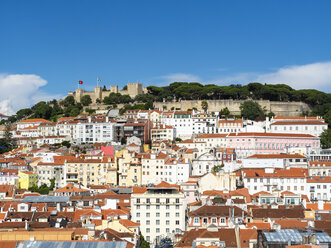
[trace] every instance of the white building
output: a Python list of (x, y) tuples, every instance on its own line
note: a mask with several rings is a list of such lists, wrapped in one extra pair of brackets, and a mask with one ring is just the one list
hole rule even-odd
[(312, 176), (331, 176), (331, 162), (319, 161), (310, 161), (309, 164), (309, 168), (308, 166), (309, 171), (309, 175)]
[(106, 120), (101, 122), (97, 121), (96, 122), (92, 122), (90, 117), (88, 122), (83, 122), (77, 123), (76, 128), (76, 141), (78, 144), (83, 143), (107, 142), (109, 142), (113, 141), (113, 127), (115, 124), (115, 122), (109, 121), (108, 117), (106, 117)]
[(271, 120), (270, 128), (270, 132), (275, 133), (289, 133), (306, 134), (310, 134), (315, 136), (318, 137), (320, 136), (322, 132), (328, 128), (328, 124), (324, 122), (324, 120), (320, 117), (288, 117), (276, 116), (275, 118)]
[(307, 187), (309, 191), (309, 196), (311, 200), (319, 200), (330, 201), (331, 199), (331, 176), (311, 176), (313, 177), (308, 177), (307, 182)]
[(27, 120), (19, 121), (17, 124), (17, 130), (19, 131), (27, 127), (32, 127), (41, 125), (43, 123), (50, 123), (50, 121), (43, 119), (25, 119)]
[(283, 169), (291, 167), (292, 168), (307, 168), (308, 164), (307, 159), (304, 155), (296, 154), (256, 154), (243, 159), (242, 160), (242, 168), (279, 168)]
[(157, 184), (163, 181), (174, 184), (179, 184), (188, 180), (188, 179), (191, 174), (191, 161), (186, 158), (178, 158), (173, 156), (171, 157), (167, 154), (160, 152), (157, 154), (147, 154), (143, 156), (141, 161), (142, 163), (142, 184), (146, 185), (151, 184)]
[(193, 131), (193, 124), (194, 122), (192, 118), (192, 113), (188, 111), (166, 111), (161, 114), (161, 123), (167, 125), (172, 126), (175, 128), (176, 132), (176, 137), (182, 138), (183, 139), (187, 139), (192, 137)]
[(64, 162), (59, 162), (49, 163), (39, 162), (37, 166), (38, 185), (39, 187), (44, 184), (50, 186), (50, 180), (54, 178), (55, 180), (55, 187), (57, 188), (61, 188), (65, 186), (66, 184), (66, 171), (65, 167)]
[(236, 190), (236, 174), (232, 172), (227, 172), (222, 171), (215, 173), (211, 173), (211, 172), (204, 175), (199, 178), (199, 192), (202, 193), (205, 191), (210, 190), (231, 191)]
[(176, 138), (175, 129), (173, 126), (170, 126), (163, 124), (156, 126), (151, 129), (151, 137), (152, 141), (160, 141), (167, 140), (172, 141)]
[(210, 153), (208, 152), (198, 156), (198, 158), (192, 160), (192, 166), (193, 170), (192, 171), (192, 175), (203, 175), (209, 172), (212, 172), (212, 170), (214, 166), (218, 166), (222, 164), (222, 160), (217, 158), (213, 153)]
[(160, 240), (161, 236), (169, 236), (178, 233), (183, 233), (185, 230), (185, 213), (186, 207), (184, 194), (179, 190), (179, 186), (170, 184), (163, 182), (153, 187), (148, 188), (146, 192), (140, 194), (136, 193), (131, 195), (131, 215), (134, 222), (140, 223), (140, 229), (146, 240), (147, 241), (152, 243)]
[(250, 194), (254, 194), (261, 191), (265, 191), (269, 193), (277, 192), (282, 191), (290, 191), (296, 194), (307, 194), (307, 182), (308, 170), (300, 168), (282, 169), (266, 168), (264, 169), (242, 169), (242, 174), (244, 185), (249, 191)]

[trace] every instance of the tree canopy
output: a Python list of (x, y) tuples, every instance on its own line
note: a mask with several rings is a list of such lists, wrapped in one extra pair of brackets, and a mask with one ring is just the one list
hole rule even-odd
[(246, 101), (240, 105), (240, 108), (242, 117), (252, 120), (255, 120), (262, 117), (264, 120), (265, 114), (260, 105), (256, 102), (249, 100), (250, 101)]

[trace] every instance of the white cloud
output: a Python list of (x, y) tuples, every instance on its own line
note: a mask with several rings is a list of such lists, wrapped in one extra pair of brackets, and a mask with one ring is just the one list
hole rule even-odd
[(295, 65), (282, 67), (271, 73), (265, 73), (249, 72), (239, 73), (232, 75), (218, 78), (214, 80), (209, 81), (208, 83), (216, 83), (220, 84), (223, 83), (230, 84), (234, 83), (245, 84), (251, 82), (256, 82), (274, 84), (287, 84), (296, 89), (316, 89), (330, 91), (331, 89), (331, 62), (320, 62), (316, 63), (302, 65)]
[(39, 101), (44, 100), (49, 100), (61, 97), (58, 95), (50, 95), (40, 89), (47, 84), (47, 81), (37, 75), (31, 74), (14, 74), (10, 75), (4, 74), (0, 74), (0, 93), (1, 91), (0, 100), (0, 113), (10, 115), (16, 113), (16, 111), (23, 108), (27, 108)]
[(262, 74), (257, 77), (256, 81), (266, 83), (283, 83), (287, 84), (296, 89), (309, 89), (313, 88), (318, 89), (330, 89), (331, 83), (331, 62), (320, 62), (316, 63), (302, 65), (297, 65), (285, 67), (278, 69), (275, 73)]
[(201, 78), (197, 76), (192, 74), (180, 73), (173, 73), (175, 74), (170, 74), (158, 77), (154, 80), (152, 81), (154, 82), (158, 85), (162, 86), (166, 86), (174, 82), (201, 82)]

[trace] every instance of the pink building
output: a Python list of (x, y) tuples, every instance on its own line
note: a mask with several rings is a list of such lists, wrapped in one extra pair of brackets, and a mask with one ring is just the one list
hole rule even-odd
[(244, 158), (256, 154), (273, 154), (288, 153), (289, 149), (293, 150), (295, 148), (306, 154), (308, 150), (312, 150), (320, 148), (320, 141), (318, 137), (312, 135), (306, 134), (280, 133), (256, 133), (248, 132), (246, 133), (230, 133), (227, 138), (227, 147), (235, 148), (237, 158)]

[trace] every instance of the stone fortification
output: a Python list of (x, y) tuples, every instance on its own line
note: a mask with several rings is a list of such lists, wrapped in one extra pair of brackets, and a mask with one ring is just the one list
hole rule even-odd
[(127, 85), (127, 89), (125, 90), (120, 90), (119, 91), (118, 86), (110, 86), (110, 90), (104, 91), (102, 91), (102, 87), (96, 87), (95, 86), (94, 91), (86, 91), (82, 89), (76, 89), (75, 92), (70, 91), (68, 94), (74, 96), (75, 100), (80, 103), (81, 98), (86, 95), (90, 96), (92, 100), (92, 103), (95, 103), (97, 99), (103, 100), (107, 95), (108, 97), (110, 93), (119, 93), (123, 95), (128, 95), (132, 98), (133, 98), (138, 95), (141, 94), (147, 93), (147, 88), (143, 87), (141, 83), (128, 83)]
[[(305, 111), (311, 111), (310, 107), (306, 103), (300, 102), (284, 102), (264, 100), (255, 100), (260, 104), (262, 108), (266, 108), (267, 112), (272, 112), (277, 115), (290, 116), (299, 116)], [(240, 115), (240, 105), (246, 100), (234, 100), (231, 99), (227, 100), (206, 100), (208, 104), (208, 111), (212, 111), (217, 112), (226, 107), (230, 110), (231, 114), (236, 115)], [(156, 108), (162, 109), (165, 105), (167, 110), (171, 110), (172, 108), (184, 110), (196, 108), (201, 111), (201, 104), (202, 100), (184, 100), (186, 101), (170, 102), (155, 102), (154, 104)]]

